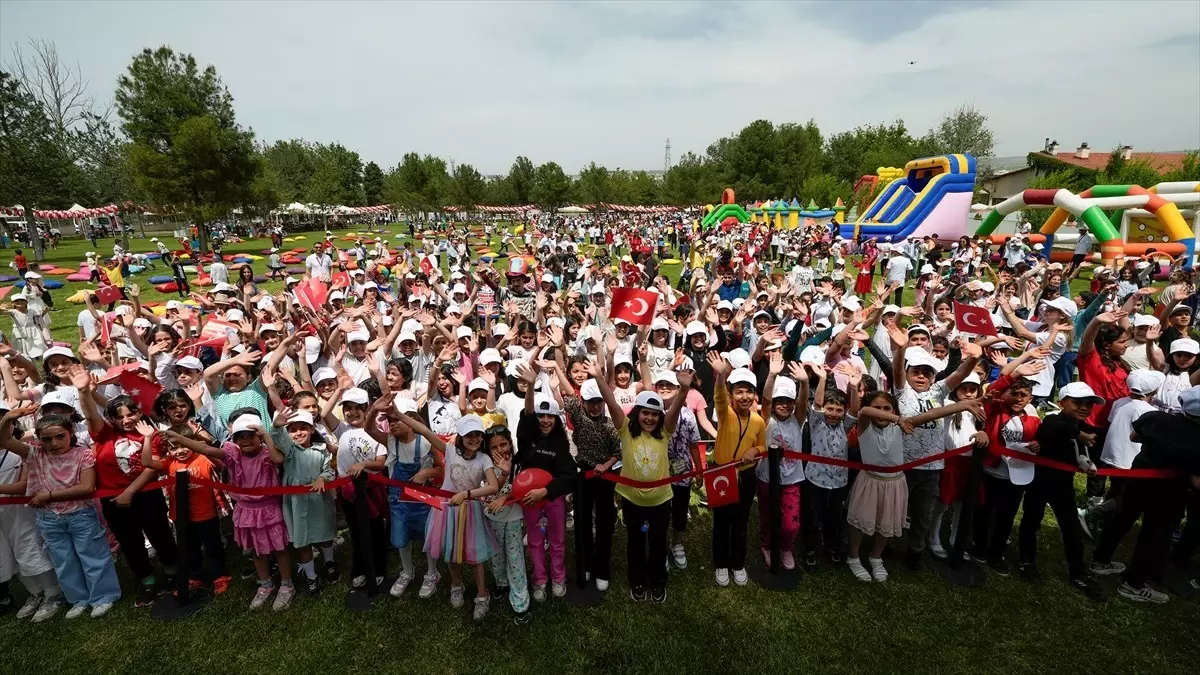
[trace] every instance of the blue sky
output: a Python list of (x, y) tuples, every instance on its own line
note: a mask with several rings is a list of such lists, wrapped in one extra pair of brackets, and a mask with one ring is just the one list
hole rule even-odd
[(0, 60), (31, 38), (53, 40), (66, 60), (78, 61), (95, 97), (109, 101), (117, 78), (137, 50), (166, 44), (216, 66), (235, 98), (239, 120), (267, 141), (296, 137), (344, 144), (387, 168), (413, 150), (471, 163), (485, 173), (503, 173), (519, 153), (538, 163), (554, 159), (572, 173), (592, 159), (610, 167), (661, 169), (664, 140), (670, 136), (675, 157), (690, 150), (701, 154), (710, 142), (762, 117), (778, 123), (816, 120), (826, 135), (862, 124), (902, 119), (919, 135), (960, 104), (973, 103), (989, 116), (1000, 156), (1040, 149), (1047, 135), (1072, 148), (1082, 140), (1101, 150), (1123, 142), (1143, 151), (1200, 148), (1200, 2), (1071, 2), (1061, 3), (845, 2), (407, 3), (229, 2), (4, 2), (0, 4)]

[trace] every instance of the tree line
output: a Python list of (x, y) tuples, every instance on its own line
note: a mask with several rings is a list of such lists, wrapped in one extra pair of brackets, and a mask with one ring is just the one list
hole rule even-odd
[(685, 153), (662, 175), (636, 170), (614, 170), (591, 162), (574, 177), (553, 160), (538, 165), (523, 155), (515, 158), (505, 176), (486, 176), (470, 163), (453, 164), (437, 156), (409, 153), (387, 168), (363, 160), (357, 152), (338, 143), (296, 139), (256, 143), (254, 131), (237, 123), (233, 97), (212, 65), (202, 67), (194, 57), (164, 46), (136, 53), (117, 82), (112, 105), (99, 105), (78, 67), (62, 63), (52, 42), (31, 41), (26, 49), (18, 47), (0, 69), (0, 205), (47, 209), (131, 202), (176, 212), (200, 224), (225, 217), (236, 207), (251, 217), (292, 202), (350, 206), (388, 204), (405, 211), (430, 211), (450, 205), (539, 205), (550, 209), (570, 203), (664, 204), (689, 205), (715, 201), (724, 187), (733, 187), (741, 200), (795, 197), (828, 206), (839, 198), (849, 201), (854, 181), (882, 166), (899, 166), (916, 157), (954, 151), (990, 156), (995, 143), (985, 115), (968, 104), (950, 112), (923, 136), (914, 135), (901, 120), (863, 126), (825, 136), (815, 122), (778, 124), (762, 119), (710, 144), (703, 154)]

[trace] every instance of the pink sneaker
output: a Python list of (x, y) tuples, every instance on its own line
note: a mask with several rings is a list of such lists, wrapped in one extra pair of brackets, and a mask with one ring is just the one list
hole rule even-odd
[(795, 569), (795, 561), (793, 553), (790, 551), (783, 551), (781, 554), (781, 563), (784, 570), (791, 570)]

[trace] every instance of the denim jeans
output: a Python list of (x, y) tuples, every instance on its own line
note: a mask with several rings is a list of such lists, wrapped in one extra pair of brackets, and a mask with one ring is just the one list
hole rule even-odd
[(1055, 364), (1054, 373), (1054, 382), (1056, 391), (1072, 381), (1074, 375), (1077, 358), (1078, 355), (1076, 351), (1066, 351)]
[(38, 509), (37, 524), (54, 563), (57, 576), (67, 602), (73, 605), (84, 603), (94, 606), (119, 601), (121, 592), (111, 551), (94, 506), (88, 506), (66, 514), (59, 514), (47, 509)]

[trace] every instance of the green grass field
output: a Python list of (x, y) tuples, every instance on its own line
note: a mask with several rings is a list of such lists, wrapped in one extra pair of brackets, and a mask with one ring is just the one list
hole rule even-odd
[[(370, 613), (358, 614), (345, 610), (346, 582), (324, 589), (319, 598), (300, 597), (286, 613), (248, 612), (254, 582), (236, 579), (250, 563), (231, 553), (236, 578), (229, 591), (190, 619), (172, 624), (159, 623), (125, 599), (104, 619), (53, 620), (37, 625), (0, 616), (0, 673), (219, 672), (590, 673), (760, 672), (895, 673), (1181, 673), (1194, 668), (1200, 649), (1200, 604), (1175, 597), (1165, 606), (1135, 605), (1115, 596), (1115, 579), (1101, 581), (1113, 597), (1104, 604), (1093, 603), (1067, 586), (1060, 536), (1049, 512), (1040, 536), (1041, 585), (993, 576), (978, 590), (952, 587), (929, 569), (913, 574), (903, 569), (897, 552), (885, 556), (892, 577), (884, 584), (857, 583), (845, 568), (825, 563), (791, 592), (773, 593), (757, 586), (717, 588), (712, 578), (709, 511), (695, 508), (687, 534), (688, 570), (671, 572), (666, 605), (634, 604), (625, 583), (625, 530), (619, 526), (614, 540), (614, 581), (603, 606), (577, 610), (558, 599), (534, 606), (531, 624), (515, 626), (506, 602), (493, 603), (491, 614), (478, 626), (470, 620), (470, 605), (459, 611), (449, 608), (446, 573), (435, 600), (417, 600), (415, 585), (401, 601), (384, 596)], [(75, 342), (77, 306), (64, 301), (80, 284), (53, 292), (61, 309), (53, 314), (55, 338)], [(63, 267), (77, 267), (90, 243), (68, 242), (47, 257)], [(226, 247), (226, 252), (259, 252), (270, 245), (262, 239)], [(751, 559), (757, 558), (757, 514), (751, 513)], [(1115, 559), (1126, 560), (1137, 530), (1131, 533)], [(125, 567), (118, 564), (125, 590), (136, 588)], [(146, 300), (170, 300), (142, 283)], [(344, 571), (349, 569), (348, 546), (338, 548)], [(149, 251), (149, 240), (135, 240), (133, 250)], [(12, 580), (19, 604), (25, 592)], [(12, 253), (0, 251), (0, 261), (6, 265)], [(399, 565), (394, 553), (389, 560), (393, 574)], [(903, 542), (893, 542), (891, 551), (903, 552)], [(111, 252), (111, 239), (96, 250)], [(567, 565), (574, 571), (570, 544)]]

